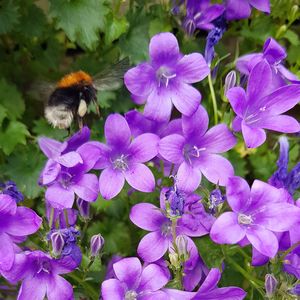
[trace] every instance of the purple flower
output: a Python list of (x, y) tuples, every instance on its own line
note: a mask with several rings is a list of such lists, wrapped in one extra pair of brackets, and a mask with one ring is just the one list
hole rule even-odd
[(113, 268), (114, 263), (115, 263), (123, 259), (123, 257), (118, 255), (113, 255), (109, 262), (108, 262), (106, 271), (105, 280), (115, 278), (115, 276)]
[(16, 259), (12, 269), (4, 274), (3, 275), (6, 279), (12, 283), (22, 280), (21, 288), (20, 288), (17, 300), (25, 300), (29, 299), (42, 300), (47, 296), (47, 300), (70, 300), (74, 299), (72, 285), (62, 277), (59, 274), (66, 274), (74, 270), (75, 267), (68, 257), (61, 259), (53, 259), (47, 254), (40, 251), (35, 251), (31, 252), (27, 251), (16, 255)]
[(300, 284), (296, 284), (293, 288), (289, 290), (289, 293), (293, 295), (300, 296)]
[(234, 212), (224, 212), (216, 221), (211, 228), (210, 235), (213, 241), (222, 244), (234, 244), (239, 242), (246, 238), (253, 246), (257, 251), (266, 256), (273, 258), (276, 254), (278, 250), (278, 240), (273, 232), (283, 232), (288, 230), (298, 222), (300, 217), (300, 209), (293, 205), (286, 202), (288, 200), (286, 192), (282, 189), (278, 189), (258, 180), (255, 180), (250, 191), (250, 188), (245, 180), (239, 177), (233, 177), (228, 180), (226, 195), (228, 203)]
[(82, 218), (86, 220), (90, 219), (90, 204), (89, 202), (84, 200), (80, 198), (78, 198), (76, 202), (77, 206), (77, 207)]
[(101, 292), (103, 300), (109, 300), (113, 299), (117, 300), (126, 299), (134, 299), (145, 300), (156, 299), (158, 300), (165, 299), (164, 293), (160, 291), (168, 282), (169, 278), (161, 267), (155, 264), (150, 264), (143, 268), (138, 258), (134, 257), (129, 257), (114, 263), (113, 267), (115, 275), (115, 278), (106, 280), (102, 283)]
[(150, 160), (157, 155), (159, 137), (149, 133), (140, 135), (131, 142), (131, 131), (124, 117), (118, 114), (112, 114), (107, 119), (105, 123), (105, 136), (107, 144), (93, 142), (93, 145), (100, 149), (101, 155), (98, 156), (98, 160), (95, 166), (98, 169), (104, 169), (101, 174), (99, 179), (100, 193), (104, 199), (110, 199), (116, 196), (124, 186), (125, 180), (135, 189), (144, 192), (152, 192), (155, 187), (155, 179), (151, 171), (144, 163)]
[(244, 19), (250, 17), (251, 13), (251, 6), (255, 7), (257, 9), (266, 13), (270, 13), (270, 1), (268, 0), (227, 0), (225, 1), (226, 11), (226, 16), (227, 20), (233, 20)]
[(272, 85), (274, 89), (278, 88), (282, 86), (286, 85), (287, 81), (294, 83), (299, 83), (297, 76), (292, 73), (287, 69), (286, 69), (282, 63), (287, 55), (285, 49), (278, 43), (273, 38), (269, 38), (265, 41), (263, 49), (263, 53), (254, 53), (242, 56), (237, 60), (236, 64), (236, 68), (244, 75), (248, 76), (256, 64), (264, 60), (268, 62), (272, 70), (273, 79), (272, 81)]
[(187, 14), (185, 19), (183, 23), (183, 26), (188, 34), (192, 35), (196, 29), (210, 30), (214, 28), (213, 21), (221, 15), (223, 14), (224, 10), (224, 6), (219, 4), (211, 5), (209, 0), (187, 0), (186, 8)]
[(289, 146), (288, 139), (284, 136), (279, 138), (280, 149), (280, 153), (279, 158), (277, 162), (278, 169), (277, 170), (268, 181), (270, 184), (278, 188), (285, 188), (292, 196), (295, 192), (300, 186), (300, 163), (293, 167), (293, 168), (290, 172), (288, 171), (289, 153)]
[(300, 126), (297, 120), (292, 117), (281, 114), (286, 112), (295, 106), (300, 101), (300, 85), (295, 84), (282, 87), (274, 91), (270, 90), (272, 79), (272, 70), (267, 62), (264, 60), (254, 66), (250, 74), (247, 89), (247, 91), (240, 87), (235, 87), (229, 90), (226, 95), (234, 111), (237, 115), (233, 122), (233, 129), (236, 131), (242, 131), (245, 142), (248, 148), (256, 148), (265, 142), (266, 136), (264, 129), (268, 129), (286, 133), (296, 132), (300, 131)]
[(102, 235), (100, 234), (96, 234), (98, 235), (93, 235), (90, 241), (90, 253), (92, 257), (93, 257), (97, 256), (103, 247), (105, 242), (105, 241)]
[(0, 183), (0, 194), (4, 194), (8, 195), (13, 198), (16, 202), (17, 203), (22, 202), (24, 199), (24, 197), (17, 187), (14, 181), (8, 181), (4, 183)]
[(193, 88), (190, 84), (200, 81), (206, 77), (210, 71), (202, 55), (198, 53), (194, 53), (184, 56), (180, 53), (178, 43), (176, 37), (170, 33), (161, 33), (156, 35), (152, 38), (149, 46), (149, 50), (151, 61), (140, 64), (136, 67), (131, 69), (124, 76), (125, 84), (131, 93), (137, 96), (147, 99), (144, 111), (144, 115), (149, 118), (159, 121), (168, 120), (170, 117), (173, 103), (178, 110), (183, 114), (189, 116), (193, 114), (197, 109), (202, 96), (197, 89)]
[[(77, 220), (78, 211), (74, 209), (68, 208), (70, 209), (59, 209), (53, 208), (50, 204), (46, 202), (46, 216), (49, 223), (51, 226), (50, 230), (51, 229), (58, 227), (61, 229), (66, 228), (66, 227), (75, 225), (75, 224)], [(52, 224), (50, 224), (51, 214), (52, 209), (54, 210), (53, 215)], [(68, 223), (68, 225), (66, 221), (66, 216), (67, 214)]]
[(227, 151), (235, 145), (236, 140), (225, 124), (220, 124), (207, 131), (208, 127), (208, 115), (205, 109), (200, 105), (198, 109), (191, 117), (182, 116), (182, 125), (183, 135), (173, 134), (161, 139), (159, 146), (159, 154), (165, 159), (177, 165), (180, 165), (177, 174), (177, 187), (182, 190), (188, 192), (194, 191), (199, 185), (201, 181), (202, 174), (210, 181), (216, 184), (225, 185), (229, 176), (233, 176), (234, 171), (230, 162), (218, 154)]
[(299, 249), (296, 251), (292, 251), (294, 252), (290, 253), (285, 257), (283, 266), (283, 270), (288, 273), (293, 275), (298, 279), (300, 279), (300, 253)]
[[(151, 232), (144, 236), (140, 242), (137, 251), (140, 257), (147, 262), (153, 262), (161, 258), (172, 245), (172, 221), (168, 218), (165, 204), (167, 200), (165, 194), (168, 189), (163, 189), (161, 193), (160, 202), (160, 209), (149, 203), (140, 203), (132, 207), (130, 214), (130, 219), (134, 224), (143, 229)], [(176, 235), (197, 236), (202, 236), (208, 233), (213, 222), (214, 218), (206, 213), (203, 206), (199, 201), (201, 198), (197, 195), (193, 194), (191, 195), (184, 195), (184, 212), (181, 218), (177, 219), (176, 231)]]
[(10, 270), (14, 262), (15, 258), (15, 246), (14, 242), (20, 242), (28, 235), (35, 233), (39, 228), (43, 220), (32, 210), (28, 208), (24, 207), (17, 207), (16, 201), (10, 196), (5, 194), (0, 194), (0, 272)]
[(224, 202), (225, 200), (226, 202), (226, 196), (223, 196), (221, 190), (218, 188), (211, 191), (209, 198), (209, 204), (210, 202), (209, 209), (211, 214), (215, 214), (218, 206)]

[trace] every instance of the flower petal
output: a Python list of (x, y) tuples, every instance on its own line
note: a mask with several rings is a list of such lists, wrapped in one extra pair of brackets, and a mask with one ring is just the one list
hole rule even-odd
[(178, 164), (182, 162), (184, 158), (183, 155), (183, 150), (185, 143), (185, 141), (184, 137), (178, 134), (174, 134), (167, 136), (160, 140), (159, 145), (159, 153), (164, 159), (173, 163)]
[(97, 161), (98, 161), (102, 154), (102, 149), (98, 145), (102, 143), (97, 143), (97, 145), (94, 144), (92, 142), (90, 143), (86, 143), (80, 146), (77, 150), (77, 151), (80, 155), (83, 161), (82, 162), (84, 167), (83, 168), (84, 171), (86, 172), (91, 170), (95, 165)]
[(142, 294), (138, 299), (141, 300), (154, 300), (152, 299), (159, 300), (165, 300), (169, 298), (166, 298), (166, 293), (165, 293), (162, 291), (155, 291), (157, 292), (151, 292), (146, 294)]
[(56, 183), (55, 183), (48, 187), (46, 191), (45, 196), (46, 201), (50, 203), (53, 208), (63, 209), (64, 208), (72, 208), (74, 201), (75, 196), (73, 191), (71, 189), (67, 189), (63, 188), (60, 184)]
[(249, 3), (257, 9), (264, 12), (269, 13), (270, 13), (270, 1), (268, 0), (249, 0)]
[(99, 185), (100, 193), (104, 199), (109, 200), (119, 194), (123, 187), (125, 182), (125, 178), (122, 172), (115, 170), (111, 168), (107, 168), (102, 171), (102, 172), (99, 178)]
[(261, 226), (257, 226), (253, 225), (247, 229), (246, 235), (251, 244), (262, 254), (272, 258), (275, 256), (278, 250), (278, 241), (274, 233), (266, 229)]
[(112, 300), (110, 299), (119, 300), (124, 300), (125, 296), (125, 290), (121, 282), (116, 279), (108, 279), (110, 280), (105, 280), (102, 284), (101, 289), (101, 293), (103, 300)]
[(11, 196), (4, 194), (0, 194), (0, 208), (1, 218), (3, 218), (3, 215), (10, 214), (8, 215), (13, 215), (15, 214), (17, 210), (17, 206), (16, 202)]
[(141, 135), (140, 135), (134, 139), (129, 148), (129, 152), (131, 156), (130, 160), (134, 162), (141, 162), (143, 163), (148, 161), (155, 157), (158, 153), (158, 148), (159, 138), (157, 135), (150, 133), (146, 133)]
[(81, 198), (86, 201), (91, 202), (95, 201), (97, 199), (98, 195), (99, 188), (98, 179), (96, 175), (94, 174), (84, 174), (81, 179), (72, 186), (73, 191)]
[(248, 0), (239, 0), (238, 2), (235, 0), (227, 0), (226, 3), (226, 19), (230, 21), (233, 20), (244, 19), (249, 17), (251, 13), (251, 10)]
[(74, 299), (73, 290), (72, 285), (66, 280), (60, 276), (55, 275), (57, 276), (53, 276), (50, 280), (47, 280), (47, 299), (50, 300), (69, 300)]
[(69, 138), (67, 140), (67, 149), (64, 150), (69, 152), (71, 151), (75, 151), (79, 148), (78, 147), (89, 141), (90, 137), (90, 129), (86, 126), (83, 127), (83, 128)]
[(105, 128), (104, 128), (106, 140), (108, 145), (115, 149), (125, 149), (129, 146), (130, 142), (131, 134), (130, 129), (127, 122), (125, 118), (119, 114), (115, 113), (108, 116), (105, 123)]
[(153, 192), (155, 188), (155, 179), (151, 171), (146, 165), (139, 163), (135, 163), (130, 166), (128, 170), (124, 172), (124, 175), (126, 180), (129, 184), (131, 186), (135, 189), (139, 191), (146, 192)]
[(234, 174), (234, 170), (230, 162), (225, 158), (219, 155), (215, 154), (203, 154), (201, 157), (201, 154), (197, 162), (197, 166), (205, 177), (211, 182), (219, 185), (224, 186), (227, 184), (228, 178), (233, 176)]
[(46, 185), (50, 184), (51, 183), (56, 179), (59, 174), (61, 170), (61, 165), (55, 161), (51, 159), (49, 159), (46, 164), (41, 174), (40, 181), (41, 179), (41, 184)]
[(246, 227), (239, 225), (238, 220), (238, 216), (236, 213), (232, 212), (226, 212), (219, 216), (213, 225), (210, 232), (210, 236), (213, 241), (220, 244), (234, 244), (238, 242), (243, 239), (246, 233)]
[(255, 65), (263, 59), (263, 54), (261, 53), (251, 53), (253, 54), (244, 55), (237, 59), (236, 66), (237, 70), (243, 74), (247, 75), (248, 76)]
[(243, 119), (241, 117), (237, 116), (236, 116), (232, 122), (232, 127), (235, 132), (240, 132), (242, 130), (241, 126)]
[(212, 268), (207, 275), (204, 281), (198, 291), (198, 292), (203, 293), (208, 292), (217, 288), (217, 285), (219, 281), (221, 278), (221, 274), (220, 270), (216, 268)]
[(90, 142), (88, 143), (94, 146), (98, 149), (100, 153), (98, 158), (93, 168), (96, 169), (104, 169), (110, 166), (111, 164), (110, 158), (111, 148), (106, 145), (102, 143), (98, 142)]
[(232, 108), (237, 115), (241, 117), (243, 117), (244, 112), (246, 103), (246, 94), (244, 89), (240, 87), (233, 87), (227, 91), (226, 96), (228, 99)]
[(197, 167), (193, 166), (186, 162), (182, 162), (177, 172), (177, 188), (188, 193), (191, 192), (195, 191), (200, 184), (202, 175), (200, 171)]
[(14, 262), (15, 256), (15, 254), (13, 244), (10, 237), (5, 233), (0, 233), (0, 275), (2, 270), (7, 271), (9, 271), (12, 267)]
[(48, 158), (52, 158), (53, 159), (60, 155), (62, 152), (67, 146), (67, 144), (66, 143), (62, 143), (50, 138), (44, 137), (40, 137), (38, 140), (39, 147)]
[(71, 151), (56, 158), (56, 161), (60, 164), (68, 168), (73, 167), (80, 163), (81, 165), (83, 162), (83, 161), (79, 153), (75, 152), (76, 151)]
[(260, 128), (252, 127), (248, 126), (243, 120), (242, 123), (242, 131), (243, 137), (247, 147), (250, 148), (256, 148), (263, 144), (265, 142), (266, 138), (266, 134), (264, 130)]
[(35, 299), (39, 300), (44, 299), (46, 295), (46, 281), (37, 276), (29, 276), (31, 277), (26, 277), (23, 281), (19, 291), (18, 298), (16, 299), (21, 300)]
[[(265, 42), (264, 44), (263, 51), (264, 57), (270, 64), (274, 64), (279, 62), (286, 58), (287, 55), (285, 49), (276, 41), (272, 38), (268, 38)], [(261, 2), (267, 4), (268, 0), (250, 0), (250, 2)]]
[(133, 206), (130, 212), (130, 220), (137, 226), (145, 230), (152, 231), (159, 230), (162, 224), (167, 220), (163, 213), (155, 206), (153, 204), (147, 203), (140, 203)]
[(300, 130), (300, 125), (298, 121), (294, 118), (290, 116), (284, 115), (276, 115), (278, 116), (273, 116), (262, 118), (258, 123), (261, 128), (272, 130), (285, 133), (290, 133), (299, 132)]
[(152, 262), (156, 261), (162, 257), (166, 252), (169, 246), (169, 239), (162, 234), (162, 233), (158, 231), (154, 231), (154, 232), (149, 233), (143, 237), (138, 246), (137, 252), (140, 257), (146, 262)]
[(176, 72), (177, 77), (180, 77), (180, 79), (187, 83), (194, 83), (202, 80), (210, 73), (210, 69), (207, 64), (203, 56), (199, 53), (191, 53), (193, 54), (186, 55), (181, 58), (176, 68), (177, 70), (177, 74)]

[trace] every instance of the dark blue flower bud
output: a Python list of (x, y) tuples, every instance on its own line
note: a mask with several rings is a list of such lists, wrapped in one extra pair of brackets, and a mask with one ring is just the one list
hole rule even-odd
[(209, 204), (209, 209), (212, 215), (216, 213), (216, 209), (218, 205), (222, 203), (226, 200), (226, 196), (223, 196), (220, 189), (216, 188), (218, 189), (214, 189), (210, 194), (209, 198), (210, 206)]
[(184, 194), (177, 190), (176, 186), (169, 188), (165, 194), (166, 200), (170, 203), (171, 215), (176, 216), (182, 216), (184, 212), (184, 207), (185, 201)]
[(80, 215), (85, 219), (89, 219), (90, 217), (90, 206), (89, 202), (82, 200), (84, 199), (78, 198), (77, 201), (77, 205)]
[(105, 242), (105, 241), (101, 234), (93, 235), (90, 241), (90, 253), (92, 257), (93, 257), (97, 256), (103, 247)]
[(0, 194), (2, 193), (10, 196), (18, 203), (24, 200), (24, 196), (22, 194), (18, 189), (14, 181), (8, 181), (4, 183), (0, 183)]

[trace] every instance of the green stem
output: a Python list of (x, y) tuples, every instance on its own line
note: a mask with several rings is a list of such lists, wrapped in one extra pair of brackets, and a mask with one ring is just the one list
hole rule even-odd
[(67, 227), (69, 227), (68, 213), (66, 209), (64, 209), (64, 215)]
[(291, 252), (300, 245), (300, 241), (296, 243), (295, 244), (285, 251), (284, 251), (282, 255), (283, 259)]
[(49, 219), (49, 223), (50, 231), (52, 228), (54, 217), (54, 209), (55, 208), (51, 207), (50, 218)]
[(218, 123), (218, 115), (217, 104), (216, 97), (214, 89), (212, 82), (212, 78), (210, 73), (208, 76), (208, 80), (211, 96), (213, 106), (214, 116), (214, 122), (216, 126)]

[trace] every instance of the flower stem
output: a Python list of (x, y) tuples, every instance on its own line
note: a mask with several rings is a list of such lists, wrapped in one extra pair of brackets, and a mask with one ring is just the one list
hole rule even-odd
[(216, 97), (214, 89), (212, 82), (212, 78), (210, 73), (208, 76), (208, 80), (211, 96), (213, 106), (214, 116), (214, 124), (217, 125), (218, 123), (218, 113)]

